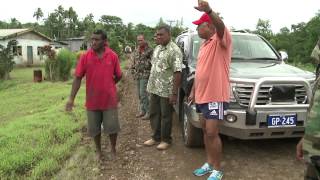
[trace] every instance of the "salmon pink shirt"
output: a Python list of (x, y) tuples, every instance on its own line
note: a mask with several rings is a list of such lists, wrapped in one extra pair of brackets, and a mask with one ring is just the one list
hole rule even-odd
[(195, 78), (195, 102), (198, 104), (213, 102), (229, 102), (230, 94), (229, 69), (231, 60), (232, 42), (231, 35), (227, 28), (225, 28), (223, 37), (222, 39), (218, 37), (217, 32), (208, 40), (204, 42), (201, 46), (199, 51), (196, 69)]

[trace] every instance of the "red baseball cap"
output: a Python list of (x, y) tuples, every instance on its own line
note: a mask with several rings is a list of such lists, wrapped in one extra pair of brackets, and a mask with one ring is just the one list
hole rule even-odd
[(210, 17), (207, 13), (205, 13), (199, 18), (201, 19), (192, 22), (193, 24), (198, 25), (202, 24), (202, 23), (206, 22), (211, 24), (212, 22), (211, 18)]

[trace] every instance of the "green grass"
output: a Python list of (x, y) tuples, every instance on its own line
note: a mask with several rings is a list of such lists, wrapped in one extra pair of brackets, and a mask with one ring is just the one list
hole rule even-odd
[(67, 82), (59, 82), (53, 83), (49, 82), (33, 83), (33, 69), (29, 68), (16, 69), (10, 74), (13, 79), (6, 81), (0, 81), (0, 179), (46, 179), (56, 173), (61, 167), (65, 160), (69, 157), (80, 140), (81, 134), (78, 130), (85, 125), (85, 116), (83, 104), (84, 102), (84, 87), (79, 92), (76, 101), (76, 107), (74, 111), (70, 113), (64, 112), (64, 106), (71, 89), (71, 81)]

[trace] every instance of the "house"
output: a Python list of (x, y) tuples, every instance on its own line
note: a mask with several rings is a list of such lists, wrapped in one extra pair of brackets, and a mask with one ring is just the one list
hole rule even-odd
[(64, 48), (68, 49), (70, 47), (68, 46), (69, 44), (62, 41), (59, 41), (55, 40), (51, 42), (50, 45), (54, 50), (63, 49)]
[(48, 37), (42, 34), (31, 29), (0, 29), (0, 44), (7, 47), (7, 43), (11, 40), (15, 40), (17, 41), (17, 45), (12, 49), (14, 54), (15, 54), (14, 60), (16, 64), (29, 65), (36, 64), (40, 64), (44, 63), (44, 59), (42, 54), (41, 47), (52, 44), (54, 41)]
[(85, 36), (81, 36), (83, 37), (79, 37), (69, 38), (63, 41), (63, 42), (68, 44), (68, 46), (67, 46), (70, 51), (74, 52), (82, 50), (87, 50), (87, 44), (85, 40)]

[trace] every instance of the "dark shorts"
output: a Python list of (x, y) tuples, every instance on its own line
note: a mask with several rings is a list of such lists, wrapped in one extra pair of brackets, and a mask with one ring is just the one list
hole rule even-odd
[(89, 136), (94, 137), (99, 134), (101, 133), (101, 124), (103, 127), (103, 132), (107, 134), (115, 134), (119, 132), (120, 130), (120, 126), (118, 118), (118, 109), (110, 109), (108, 110), (102, 111), (96, 110), (98, 111), (87, 111), (88, 123), (88, 132)]
[(196, 109), (197, 113), (202, 113), (203, 117), (206, 119), (210, 119), (223, 120), (224, 118), (225, 113), (228, 107), (229, 103), (225, 102), (209, 102), (211, 103), (197, 104), (196, 105)]

